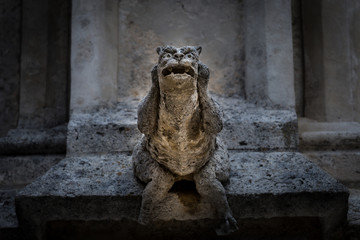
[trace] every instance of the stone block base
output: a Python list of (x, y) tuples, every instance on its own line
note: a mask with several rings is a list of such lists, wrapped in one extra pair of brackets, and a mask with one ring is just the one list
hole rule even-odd
[[(130, 154), (108, 155), (90, 155), (78, 157), (69, 157), (61, 161), (43, 176), (28, 186), (19, 193), (16, 199), (16, 206), (20, 224), (30, 236), (36, 239), (45, 239), (53, 233), (49, 229), (57, 230), (71, 221), (81, 222), (94, 221), (129, 221), (135, 223), (139, 213), (143, 184), (136, 179), (133, 174)], [(294, 152), (273, 152), (267, 153), (230, 151), (232, 169), (230, 181), (225, 186), (229, 203), (233, 211), (234, 216), (240, 223), (247, 219), (266, 222), (270, 219), (301, 219), (306, 218), (317, 219), (321, 226), (321, 231), (327, 239), (339, 237), (342, 233), (346, 218), (348, 202), (348, 193), (347, 189), (302, 155)], [(198, 196), (195, 189), (189, 183), (186, 188), (181, 188), (182, 183), (170, 190), (168, 196), (154, 213), (154, 217), (161, 222), (173, 222), (169, 225), (169, 229), (179, 229), (187, 221), (194, 222), (201, 225), (201, 221), (210, 221), (207, 225), (207, 231), (212, 231), (213, 222), (218, 220), (213, 218), (214, 210)], [(163, 226), (155, 222), (150, 226)]]
[[(224, 114), (223, 121), (224, 128), (219, 135), (223, 140), (228, 149), (236, 150), (255, 151), (293, 151), (297, 150), (298, 139), (297, 130), (297, 120), (295, 112), (290, 110), (282, 110), (266, 109), (247, 103), (240, 99), (233, 98), (215, 97), (214, 99), (218, 102)], [(73, 113), (68, 125), (67, 154), (71, 155), (95, 153), (102, 153), (132, 151), (135, 145), (141, 139), (141, 134), (137, 128), (137, 107), (139, 102), (135, 100), (130, 100), (125, 103), (120, 103), (112, 108), (97, 109), (93, 112)]]

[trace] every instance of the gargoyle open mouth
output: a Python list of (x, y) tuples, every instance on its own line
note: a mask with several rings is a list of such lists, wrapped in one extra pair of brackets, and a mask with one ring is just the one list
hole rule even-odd
[(176, 66), (171, 66), (166, 68), (162, 71), (162, 75), (165, 76), (167, 76), (171, 74), (171, 73), (176, 74), (187, 74), (194, 78), (195, 74), (194, 70), (190, 67), (179, 65)]

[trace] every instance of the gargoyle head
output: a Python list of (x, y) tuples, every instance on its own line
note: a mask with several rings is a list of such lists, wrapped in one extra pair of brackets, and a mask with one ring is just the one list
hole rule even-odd
[(187, 89), (195, 87), (196, 88), (198, 73), (199, 56), (202, 48), (200, 46), (196, 47), (191, 46), (187, 46), (179, 48), (170, 46), (157, 47), (157, 52), (159, 55), (159, 60), (157, 68), (159, 80), (159, 84), (161, 89), (167, 91), (175, 91), (181, 89)]

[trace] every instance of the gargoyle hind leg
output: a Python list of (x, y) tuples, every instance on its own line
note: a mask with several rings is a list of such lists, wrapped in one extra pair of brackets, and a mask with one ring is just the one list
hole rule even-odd
[(194, 179), (196, 186), (197, 191), (204, 200), (209, 202), (216, 210), (219, 218), (225, 220), (216, 230), (217, 235), (227, 235), (237, 230), (238, 230), (237, 223), (233, 216), (232, 217), (232, 212), (229, 206), (224, 188), (220, 181), (216, 178), (215, 165), (211, 159), (199, 172), (194, 175)]
[(175, 181), (175, 179), (173, 175), (165, 170), (159, 165), (157, 163), (158, 167), (155, 169), (153, 169), (153, 174), (150, 182), (148, 182), (143, 192), (142, 197), (142, 201), (140, 213), (138, 220), (139, 224), (147, 224), (150, 222), (153, 209), (166, 197), (166, 195), (173, 185)]

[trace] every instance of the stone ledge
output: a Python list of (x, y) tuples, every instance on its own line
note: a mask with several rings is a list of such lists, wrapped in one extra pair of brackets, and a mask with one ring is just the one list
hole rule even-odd
[[(342, 228), (346, 221), (348, 198), (348, 193), (347, 189), (302, 155), (294, 152), (273, 152), (267, 153), (230, 151), (232, 170), (230, 181), (226, 186), (229, 203), (236, 219), (264, 219), (280, 217), (315, 217), (321, 219), (324, 234), (328, 237)], [(143, 185), (137, 181), (133, 175), (130, 154), (123, 153), (116, 155), (92, 155), (77, 157), (71, 157), (64, 159), (43, 176), (22, 190), (16, 198), (16, 205), (20, 224), (38, 237), (43, 236), (45, 224), (51, 221), (93, 220), (120, 220), (125, 219), (136, 220), (140, 208)], [(168, 196), (163, 203), (163, 208), (156, 213), (158, 217), (165, 220), (175, 219), (181, 221), (212, 218), (213, 214), (208, 205), (200, 200), (189, 205), (181, 203), (181, 193), (169, 192)], [(169, 199), (175, 200), (176, 204), (170, 206), (166, 205)], [(177, 214), (178, 210), (187, 214)]]
[(8, 188), (20, 186), (24, 186), (30, 183), (50, 169), (54, 165), (64, 158), (66, 154), (52, 155), (37, 155), (3, 156), (0, 155), (0, 189), (5, 187)]
[(18, 222), (15, 211), (15, 199), (16, 191), (14, 190), (1, 190), (0, 193), (0, 229), (18, 228)]
[(360, 188), (360, 150), (354, 150), (348, 151), (340, 150), (338, 151), (309, 151), (301, 152), (308, 158), (319, 166), (332, 176), (348, 187), (351, 188)]
[(349, 205), (348, 218), (349, 232), (348, 230), (349, 239), (357, 239), (360, 235), (360, 190), (358, 189), (350, 189)]
[(31, 154), (48, 154), (66, 153), (66, 139), (67, 129), (65, 125), (64, 125), (53, 128), (45, 129), (11, 129), (8, 133), (6, 137), (0, 138), (0, 155), (8, 155)]
[(322, 150), (355, 150), (359, 149), (360, 143), (360, 123), (356, 122), (319, 122), (305, 118), (299, 118), (299, 137), (300, 141), (299, 148), (302, 151), (309, 151), (313, 150), (317, 151)]
[[(219, 97), (215, 97), (224, 113), (224, 128), (220, 133), (220, 135), (229, 149), (236, 150), (259, 151), (275, 150), (278, 151), (293, 151), (297, 149), (298, 140), (297, 129), (297, 119), (294, 111), (286, 110), (282, 110), (266, 109), (247, 103), (240, 99)], [(87, 153), (96, 153), (115, 152), (132, 151), (135, 145), (139, 141), (141, 134), (137, 128), (137, 109), (138, 101), (134, 100), (130, 100), (125, 103), (120, 103), (116, 106), (110, 109), (98, 109), (94, 113), (90, 112), (84, 113), (76, 113), (72, 114), (68, 127), (68, 133), (67, 154), (72, 155)]]
[(15, 200), (16, 190), (12, 189), (13, 190), (0, 190), (0, 239), (5, 240), (22, 240), (23, 238), (20, 231), (15, 209)]

